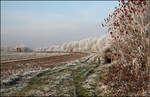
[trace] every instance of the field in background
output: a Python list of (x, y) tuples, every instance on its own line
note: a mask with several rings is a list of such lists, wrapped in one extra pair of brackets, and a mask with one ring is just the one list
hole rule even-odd
[(11, 61), (24, 59), (37, 58), (46, 57), (60, 55), (65, 55), (70, 53), (63, 52), (59, 53), (61, 52), (1, 52), (1, 62), (4, 62)]

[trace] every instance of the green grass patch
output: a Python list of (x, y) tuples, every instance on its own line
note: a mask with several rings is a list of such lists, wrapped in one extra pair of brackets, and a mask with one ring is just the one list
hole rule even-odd
[[(28, 94), (31, 90), (35, 90), (36, 89), (41, 90), (40, 87), (42, 85), (46, 83), (46, 81), (48, 78), (47, 77), (49, 76), (45, 77), (47, 74), (48, 73), (51, 71), (49, 70), (46, 71), (43, 71), (42, 73), (35, 77), (31, 78), (27, 86), (18, 93), (14, 94), (16, 95), (23, 96), (28, 96)], [(44, 76), (44, 77), (43, 78), (43, 76)]]
[(75, 72), (74, 83), (74, 84), (76, 88), (76, 92), (77, 96), (85, 96), (83, 97), (91, 96), (91, 95), (88, 90), (83, 87), (82, 86), (82, 82), (85, 81), (85, 80), (87, 76), (88, 74), (89, 76), (89, 71), (90, 73), (93, 69), (92, 68), (96, 65), (91, 65), (89, 66), (88, 64), (88, 66), (80, 68)]

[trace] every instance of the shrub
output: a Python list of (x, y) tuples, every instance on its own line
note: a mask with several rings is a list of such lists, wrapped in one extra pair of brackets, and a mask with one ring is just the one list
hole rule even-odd
[[(128, 92), (132, 92), (137, 93), (140, 91), (148, 91), (148, 74), (149, 69), (148, 56), (148, 35), (150, 32), (148, 31), (149, 27), (150, 16), (149, 15), (148, 10), (150, 7), (150, 2), (146, 0), (139, 0), (133, 1), (135, 0), (129, 0), (125, 2), (124, 0), (119, 1), (119, 8), (115, 7), (115, 11), (107, 18), (103, 20), (105, 20), (105, 24), (102, 24), (103, 27), (107, 27), (110, 34), (113, 39), (113, 49), (116, 54), (117, 52), (117, 57), (119, 61), (119, 64), (116, 64), (115, 68), (110, 68), (110, 76), (114, 75), (113, 74), (117, 75), (117, 78), (114, 77), (114, 79), (110, 78), (109, 80), (114, 80), (115, 84), (117, 79), (120, 82), (125, 81), (128, 83), (124, 83), (122, 87), (127, 87), (124, 89), (124, 93), (129, 96)], [(120, 68), (118, 72), (114, 72), (116, 68)], [(141, 85), (138, 84), (141, 83)], [(131, 83), (133, 84), (128, 84)]]

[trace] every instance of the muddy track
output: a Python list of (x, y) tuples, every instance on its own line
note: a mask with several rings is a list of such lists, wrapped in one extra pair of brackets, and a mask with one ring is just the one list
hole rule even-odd
[(22, 73), (25, 71), (29, 70), (32, 71), (30, 70), (34, 70), (43, 69), (41, 70), (48, 68), (52, 68), (56, 66), (57, 64), (62, 65), (65, 63), (65, 62), (74, 60), (82, 57), (87, 56), (87, 54), (84, 54), (77, 53), (73, 54), (61, 55), (47, 57), (32, 59), (20, 60), (8, 62), (5, 62), (1, 63), (1, 73), (0, 77), (6, 77), (19, 72)]

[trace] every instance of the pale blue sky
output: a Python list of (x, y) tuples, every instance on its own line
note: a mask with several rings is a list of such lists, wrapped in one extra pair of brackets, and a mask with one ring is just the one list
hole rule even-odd
[(26, 45), (33, 48), (44, 47), (49, 47), (52, 45), (60, 45), (64, 43), (65, 42), (84, 39), (90, 37), (99, 37), (104, 34), (105, 34), (101, 27), (101, 23), (114, 9), (114, 7), (118, 5), (118, 1), (2, 1), (1, 4), (1, 45), (4, 46), (13, 46), (25, 44)]

